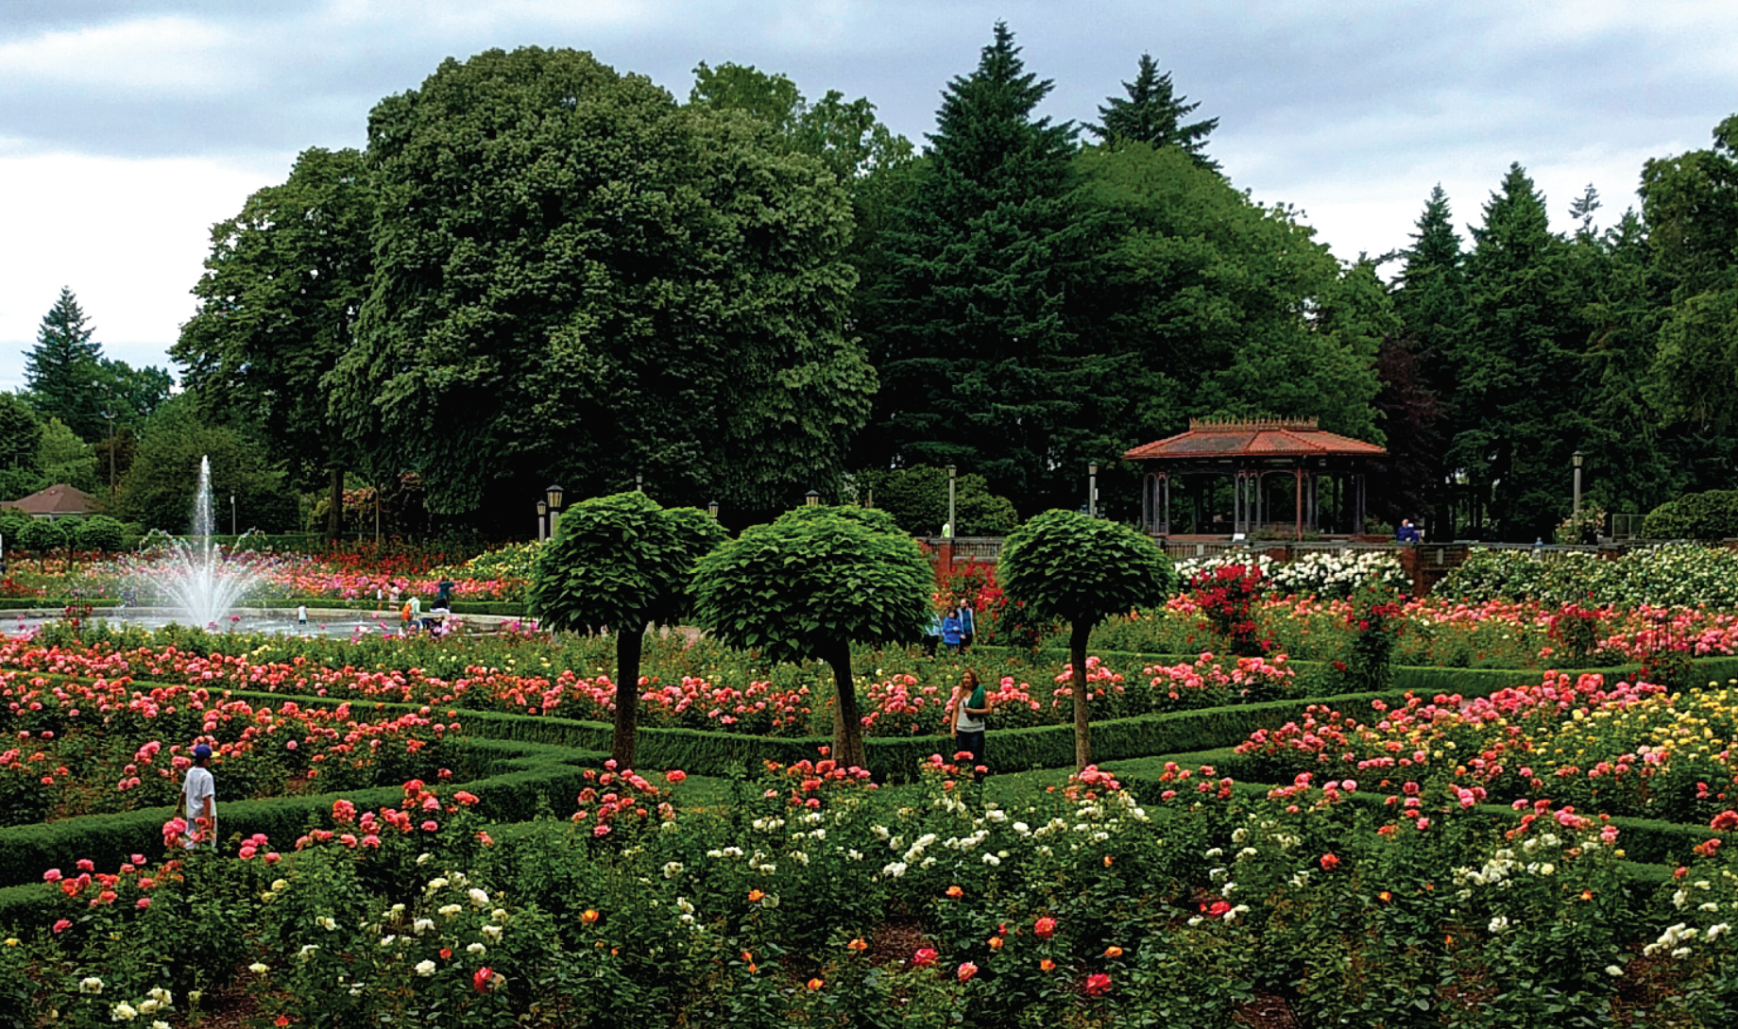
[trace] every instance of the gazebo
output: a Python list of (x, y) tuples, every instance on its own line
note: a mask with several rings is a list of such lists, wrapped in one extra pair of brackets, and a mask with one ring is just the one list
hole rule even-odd
[[(1123, 454), (1126, 459), (1143, 463), (1142, 525), (1153, 536), (1174, 536), (1172, 497), (1174, 479), (1189, 501), (1191, 535), (1244, 536), (1283, 524), (1301, 539), (1306, 531), (1353, 536), (1363, 531), (1366, 469), (1370, 459), (1386, 456), (1385, 448), (1320, 429), (1315, 418), (1245, 420), (1190, 419), (1189, 431), (1132, 449)], [(1216, 521), (1209, 513), (1215, 477), (1231, 478), (1230, 522)], [(1289, 523), (1270, 523), (1269, 512), (1284, 496), (1271, 488), (1274, 479), (1287, 480), (1292, 501)]]

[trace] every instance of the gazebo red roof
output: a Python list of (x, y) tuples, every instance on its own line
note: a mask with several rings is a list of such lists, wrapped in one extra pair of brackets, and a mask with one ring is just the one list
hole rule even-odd
[(1220, 421), (1208, 419), (1191, 419), (1187, 432), (1131, 449), (1124, 454), (1125, 459), (1140, 460), (1175, 458), (1290, 457), (1329, 456), (1378, 456), (1387, 453), (1382, 447), (1319, 429), (1315, 417), (1304, 419), (1268, 419), (1248, 421)]

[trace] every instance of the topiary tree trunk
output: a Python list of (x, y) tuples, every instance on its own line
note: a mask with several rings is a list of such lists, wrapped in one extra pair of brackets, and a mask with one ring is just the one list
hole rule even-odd
[(1072, 682), (1075, 750), (1077, 771), (1084, 770), (1091, 762), (1090, 716), (1087, 689), (1087, 649), (1093, 623), (1084, 617), (1071, 620), (1069, 647), (1072, 672)]
[(616, 643), (617, 675), (615, 694), (615, 711), (611, 753), (619, 771), (634, 769), (636, 759), (638, 711), (638, 682), (643, 651), (644, 627), (639, 630), (618, 630)]
[(832, 758), (841, 767), (867, 767), (866, 752), (862, 736), (862, 724), (854, 688), (849, 642), (841, 639), (828, 651), (827, 662), (832, 668), (835, 677), (834, 738)]

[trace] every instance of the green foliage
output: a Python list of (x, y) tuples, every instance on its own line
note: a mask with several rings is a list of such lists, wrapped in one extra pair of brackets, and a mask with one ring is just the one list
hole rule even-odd
[(1161, 602), (1174, 588), (1174, 574), (1169, 559), (1152, 541), (1130, 527), (1070, 511), (1052, 510), (1029, 520), (1006, 540), (997, 569), (1002, 587), (1012, 600), (1023, 603), (1039, 618), (1053, 618), (1089, 628), (1110, 615)]
[(465, 513), (512, 492), (498, 486), (560, 481), (578, 495), (610, 493), (644, 472), (649, 491), (679, 500), (702, 501), (712, 494), (742, 506), (770, 505), (797, 485), (837, 481), (847, 439), (866, 419), (877, 376), (843, 326), (855, 275), (841, 256), (852, 232), (847, 197), (817, 159), (785, 148), (768, 125), (742, 113), (681, 106), (643, 76), (619, 75), (580, 51), (526, 48), (446, 62), (415, 91), (382, 100), (371, 114), (369, 157), (377, 193), (372, 287), (360, 310), (356, 342), (330, 379), (345, 430), (383, 454), (415, 454), (434, 512)]
[[(1387, 301), (1373, 275), (1355, 266), (1343, 272), (1323, 244), (1287, 210), (1258, 205), (1219, 176), (1198, 168), (1180, 151), (1132, 143), (1113, 148), (1089, 148), (1076, 159), (1086, 202), (1102, 219), (1089, 277), (1075, 286), (1091, 342), (1090, 404), (1083, 423), (1096, 426), (1093, 453), (1102, 463), (1130, 447), (1180, 431), (1190, 418), (1211, 415), (1317, 417), (1324, 428), (1361, 439), (1382, 440), (1370, 406), (1379, 389), (1374, 364), (1379, 340), (1388, 327)], [(1301, 312), (1311, 306), (1322, 313), (1313, 325)]]
[(74, 434), (85, 439), (95, 439), (101, 433), (100, 400), (95, 388), (100, 370), (101, 344), (93, 340), (94, 330), (69, 287), (63, 287), (54, 305), (41, 321), (35, 346), (26, 352), (25, 373), (26, 386), (39, 412), (71, 427)]
[(74, 546), (79, 550), (93, 552), (114, 553), (123, 549), (125, 530), (121, 522), (109, 516), (98, 514), (83, 520), (75, 527)]
[(191, 491), (197, 481), (201, 458), (210, 457), (213, 495), (237, 497), (237, 521), (241, 529), (283, 530), (297, 527), (299, 519), (294, 495), (285, 489), (282, 474), (271, 459), (269, 447), (236, 429), (206, 422), (188, 400), (168, 403), (146, 426), (134, 460), (118, 490), (118, 512), (122, 517), (175, 533), (188, 532), (192, 510)]
[(1570, 454), (1585, 436), (1587, 420), (1580, 403), (1585, 393), (1579, 356), (1588, 332), (1568, 276), (1569, 249), (1565, 241), (1549, 232), (1545, 200), (1523, 168), (1513, 165), (1484, 208), (1484, 223), (1473, 230), (1476, 245), (1467, 263), (1467, 321), (1452, 358), (1459, 385), (1453, 404), (1457, 419), (1448, 455), (1450, 467), (1464, 469), (1474, 497), (1490, 497), (1489, 504), (1475, 504), (1472, 520), (1500, 538), (1525, 539), (1549, 535), (1568, 505), (1563, 485)]
[(97, 461), (89, 446), (69, 427), (57, 417), (51, 417), (44, 429), (41, 438), (39, 464), (42, 476), (49, 484), (65, 483), (87, 492), (94, 492), (97, 488)]
[(830, 649), (843, 642), (866, 644), (913, 642), (920, 637), (928, 619), (932, 577), (928, 562), (914, 542), (894, 528), (885, 512), (855, 507), (798, 508), (770, 524), (753, 526), (700, 560), (694, 586), (696, 619), (727, 645), (758, 651), (766, 661), (792, 661), (828, 657)]
[(1674, 539), (1717, 540), (1738, 537), (1738, 490), (1715, 490), (1687, 495), (1661, 505), (1648, 513), (1642, 525), (1641, 534), (1646, 539)]
[(1122, 83), (1128, 98), (1110, 97), (1099, 109), (1101, 125), (1087, 125), (1088, 131), (1114, 146), (1126, 142), (1144, 143), (1156, 149), (1167, 146), (1175, 147), (1186, 153), (1204, 170), (1217, 171), (1220, 166), (1204, 153), (1205, 138), (1217, 127), (1219, 119), (1213, 118), (1187, 123), (1182, 120), (1200, 106), (1200, 102), (1184, 103), (1186, 98), (1176, 95), (1169, 71), (1161, 75), (1151, 54), (1142, 53), (1135, 81)]
[[(853, 485), (858, 502), (867, 502), (872, 493), (877, 508), (888, 512), (905, 533), (915, 536), (939, 536), (948, 518), (948, 476), (945, 468), (920, 464), (916, 467), (888, 470), (872, 469), (852, 473)], [(955, 536), (1004, 536), (1018, 524), (1018, 515), (1008, 498), (990, 494), (985, 477), (974, 473), (957, 474), (955, 482)]]
[(616, 631), (639, 631), (649, 623), (672, 625), (685, 615), (690, 603), (689, 587), (696, 562), (729, 536), (714, 520), (695, 508), (665, 509), (638, 491), (585, 500), (563, 511), (555, 538), (543, 547), (536, 558), (527, 608), (548, 629), (584, 631), (607, 625)]
[(372, 255), (373, 194), (362, 156), (358, 151), (312, 148), (299, 155), (286, 182), (254, 192), (237, 215), (214, 226), (204, 273), (194, 290), (200, 308), (185, 325), (170, 354), (184, 367), (184, 385), (213, 414), (245, 409), (269, 439), (283, 441), (298, 485), (325, 485), (328, 471), (356, 460), (356, 440), (345, 440), (328, 406), (329, 392), (324, 380), (353, 343), (355, 320), (367, 287)]
[(1533, 600), (1552, 605), (1571, 603), (1596, 606), (1708, 607), (1722, 609), (1738, 608), (1738, 551), (1681, 544), (1670, 544), (1633, 551), (1615, 560), (1601, 560), (1588, 553), (1574, 552), (1548, 558), (1523, 551), (1474, 550), (1467, 560), (1436, 585), (1435, 595), (1480, 601), (1490, 599)]
[(69, 527), (57, 519), (32, 517), (28, 522), (22, 523), (16, 537), (18, 547), (38, 555), (43, 555), (66, 547), (70, 541)]
[[(0, 393), (0, 471), (25, 476), (40, 476), (43, 426), (32, 407), (16, 393)], [(25, 490), (20, 496), (33, 490)], [(15, 499), (9, 495), (3, 499)]]
[(953, 464), (984, 476), (993, 492), (1009, 496), (1018, 507), (1031, 507), (1062, 486), (1057, 470), (1082, 466), (1089, 432), (1078, 427), (1092, 381), (1080, 356), (1081, 338), (1064, 305), (1073, 282), (1084, 273), (1085, 244), (1098, 219), (1079, 203), (1074, 172), (1075, 128), (1033, 115), (1053, 84), (1026, 71), (1010, 31), (1000, 22), (974, 73), (953, 79), (944, 94), (924, 166), (885, 241), (886, 276), (869, 316), (872, 352), (883, 381), (871, 436), (860, 445), (863, 465)]

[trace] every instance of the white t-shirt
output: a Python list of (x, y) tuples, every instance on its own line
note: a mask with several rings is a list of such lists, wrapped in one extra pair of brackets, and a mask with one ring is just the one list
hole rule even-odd
[(189, 768), (184, 778), (183, 793), (186, 803), (186, 817), (189, 827), (189, 836), (197, 826), (197, 819), (205, 814), (205, 799), (211, 798), (211, 840), (215, 845), (216, 833), (215, 777), (208, 768), (194, 766)]
[(297, 611), (297, 617), (299, 622), (306, 622), (307, 618), (307, 609), (305, 605), (299, 605)]

